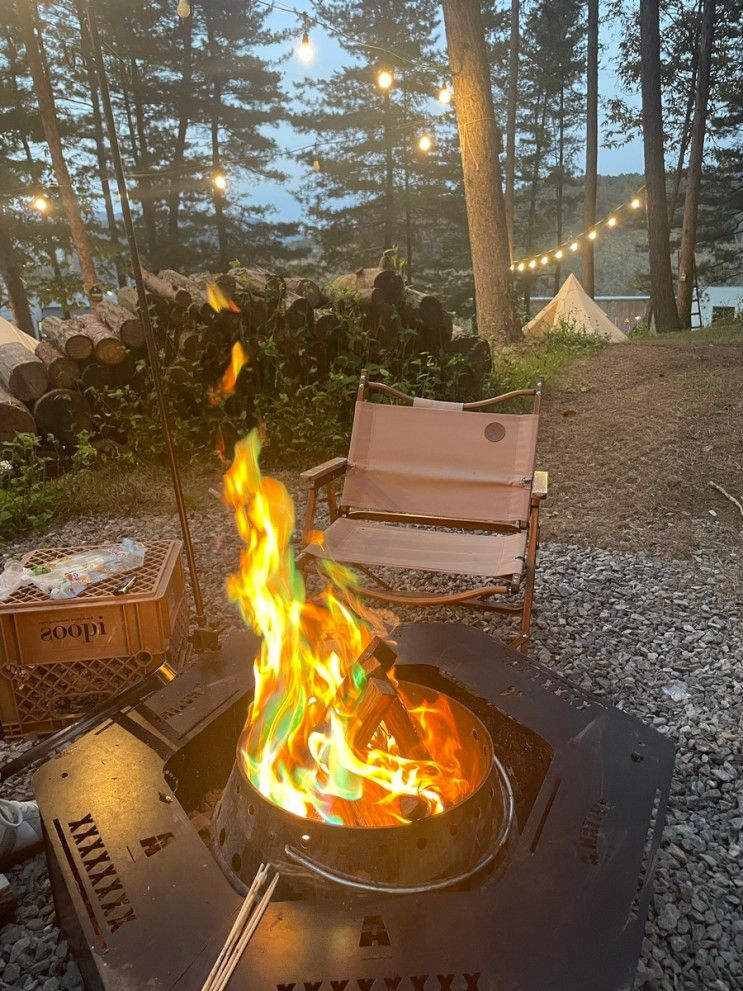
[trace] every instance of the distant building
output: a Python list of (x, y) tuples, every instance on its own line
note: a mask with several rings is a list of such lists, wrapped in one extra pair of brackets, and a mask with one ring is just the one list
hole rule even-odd
[[(718, 287), (706, 287), (701, 290), (700, 297), (700, 307), (702, 315), (702, 326), (708, 326), (717, 322), (728, 322), (732, 320), (743, 312), (743, 286), (720, 286)], [(699, 321), (696, 306), (692, 306), (692, 327), (699, 326)]]

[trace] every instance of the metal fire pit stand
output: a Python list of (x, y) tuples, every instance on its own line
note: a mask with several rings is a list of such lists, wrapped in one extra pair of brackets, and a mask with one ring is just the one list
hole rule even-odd
[(167, 401), (165, 396), (157, 346), (146, 296), (142, 269), (129, 202), (127, 187), (100, 38), (93, 1), (89, 0), (87, 10), (89, 33), (99, 84), (128, 247), (132, 274), (136, 285), (140, 316), (144, 328), (148, 359), (156, 395), (161, 427), (184, 544), (195, 609), (195, 628), (190, 636), (196, 652), (218, 649), (219, 644), (218, 634), (207, 621), (180, 475), (170, 424)]
[[(631, 989), (641, 945), (673, 766), (673, 743), (640, 721), (576, 689), (559, 676), (475, 629), (449, 623), (406, 626), (398, 631), (399, 678), (438, 689), (467, 705), (484, 724), (514, 789), (517, 834), (498, 869), (445, 891), (405, 895), (355, 894), (340, 886), (334, 899), (273, 901), (228, 985), (228, 991), (614, 991)], [(246, 633), (228, 638), (220, 652), (205, 655), (170, 684), (88, 734), (36, 772), (33, 784), (44, 821), (56, 911), (80, 964), (88, 991), (131, 991), (135, 988), (199, 991), (242, 902), (188, 816), (210, 789), (225, 787), (251, 695), (251, 661), (259, 643)]]

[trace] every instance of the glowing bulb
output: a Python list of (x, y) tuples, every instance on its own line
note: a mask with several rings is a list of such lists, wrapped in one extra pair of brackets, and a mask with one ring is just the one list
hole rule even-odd
[(510, 266), (510, 270), (512, 273), (515, 269), (515, 266), (516, 265), (512, 264)]
[(522, 272), (525, 270), (525, 266), (524, 262), (520, 262), (517, 267), (518, 272)]
[(177, 7), (177, 13), (180, 18), (186, 19), (190, 16), (191, 12), (191, 8), (189, 0), (179, 0)]
[(591, 230), (588, 234), (588, 238), (591, 240), (595, 240), (597, 236), (597, 232), (595, 230)]
[(211, 181), (215, 189), (223, 193), (227, 187), (227, 177), (222, 171), (218, 170), (213, 173)]
[(639, 198), (636, 197), (631, 200), (630, 205), (631, 209), (637, 209), (641, 206), (641, 202)]
[(558, 249), (555, 253), (554, 258), (555, 256), (555, 259), (559, 260), (563, 258), (564, 253), (562, 249)]
[(378, 73), (377, 80), (377, 84), (381, 90), (386, 91), (392, 87), (394, 80), (392, 73), (387, 70), (383, 70)]
[(576, 240), (570, 246), (570, 248), (571, 252), (575, 252), (578, 250), (579, 244)]
[(452, 93), (450, 89), (446, 84), (439, 89), (438, 95), (438, 99), (442, 104), (447, 105), (451, 103), (452, 97)]
[(536, 267), (537, 263), (535, 259), (531, 259), (528, 264), (530, 269), (534, 269)]
[(424, 134), (419, 137), (418, 142), (418, 146), (419, 150), (425, 153), (429, 152), (433, 146), (433, 142), (431, 137), (427, 134)]
[(307, 30), (305, 29), (301, 41), (296, 50), (297, 55), (300, 61), (308, 65), (314, 59), (315, 51), (308, 34)]
[(316, 157), (315, 157), (312, 164), (312, 170), (315, 172), (319, 172), (321, 169), (320, 163), (318, 158)]
[(51, 205), (49, 200), (45, 195), (41, 194), (34, 197), (31, 204), (33, 208), (40, 213), (47, 213)]
[(614, 216), (610, 216), (607, 221), (607, 225), (610, 227), (615, 227), (617, 224), (617, 218)]
[(549, 261), (549, 257), (546, 255), (541, 258), (541, 264), (543, 265), (547, 265)]

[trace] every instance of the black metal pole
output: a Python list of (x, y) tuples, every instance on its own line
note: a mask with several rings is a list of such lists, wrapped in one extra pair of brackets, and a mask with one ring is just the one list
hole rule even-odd
[(195, 649), (214, 649), (217, 645), (217, 633), (208, 627), (179, 471), (170, 425), (166, 399), (164, 392), (156, 341), (149, 312), (140, 258), (134, 230), (120, 148), (112, 106), (95, 11), (90, 0), (87, 5), (88, 24), (94, 58), (99, 80), (100, 90), (129, 251), (132, 271), (137, 291), (140, 314), (144, 328), (148, 357), (155, 390), (162, 429), (185, 549), (196, 614), (196, 629), (193, 636)]

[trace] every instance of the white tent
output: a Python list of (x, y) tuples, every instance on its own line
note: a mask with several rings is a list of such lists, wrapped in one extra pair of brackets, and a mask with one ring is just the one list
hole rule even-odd
[(540, 337), (558, 328), (562, 322), (571, 325), (576, 332), (588, 335), (597, 335), (613, 343), (627, 342), (627, 337), (610, 319), (597, 303), (587, 294), (575, 276), (570, 274), (559, 291), (545, 307), (524, 326), (523, 331), (525, 337)]

